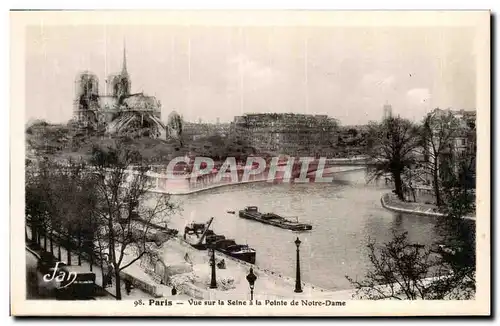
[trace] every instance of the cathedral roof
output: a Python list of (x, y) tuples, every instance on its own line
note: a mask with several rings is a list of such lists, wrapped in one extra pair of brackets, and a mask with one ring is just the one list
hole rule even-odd
[(134, 94), (129, 96), (124, 99), (124, 104), (131, 109), (142, 110), (158, 110), (160, 109), (159, 104), (157, 100), (154, 96), (148, 96), (141, 93), (137, 93), (139, 94)]

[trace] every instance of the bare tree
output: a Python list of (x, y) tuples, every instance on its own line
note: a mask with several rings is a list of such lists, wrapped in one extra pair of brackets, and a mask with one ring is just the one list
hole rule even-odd
[(376, 300), (386, 299), (409, 300), (436, 300), (470, 298), (473, 294), (469, 291), (462, 275), (456, 275), (452, 267), (444, 257), (446, 252), (435, 247), (431, 249), (421, 244), (409, 242), (407, 232), (398, 234), (394, 231), (392, 240), (380, 246), (376, 246), (375, 242), (370, 242), (368, 245), (371, 268), (361, 281), (353, 280), (350, 276), (345, 276), (355, 288), (354, 298)]
[(95, 212), (100, 223), (100, 231), (109, 249), (109, 257), (114, 271), (117, 301), (121, 299), (120, 273), (125, 269), (140, 259), (151, 250), (152, 242), (157, 239), (153, 225), (164, 225), (168, 217), (176, 208), (168, 195), (149, 193), (152, 186), (147, 176), (147, 167), (139, 165), (132, 170), (132, 163), (142, 162), (139, 152), (130, 150), (119, 141), (113, 146), (105, 149), (94, 147), (91, 161), (94, 173), (98, 176), (95, 189), (99, 197), (98, 208)]
[(475, 211), (475, 194), (473, 178), (475, 173), (475, 152), (471, 151), (458, 162), (458, 168), (453, 168), (448, 172), (450, 176), (443, 184), (443, 205), (439, 208), (445, 215), (436, 222), (436, 230), (437, 236), (434, 245), (426, 246), (409, 242), (406, 234), (393, 234), (393, 239), (389, 242), (377, 247), (372, 241), (368, 246), (371, 269), (361, 281), (354, 280), (346, 276), (356, 290), (355, 296), (366, 299), (474, 299), (476, 288), (475, 275), (476, 271), (475, 222), (464, 218)]
[(424, 118), (423, 129), (424, 149), (426, 156), (425, 169), (431, 175), (435, 198), (437, 207), (443, 204), (441, 193), (442, 165), (447, 164), (452, 165), (455, 142), (459, 132), (460, 122), (451, 112), (436, 109)]
[(455, 166), (447, 172), (448, 177), (443, 184), (442, 192), (445, 204), (440, 207), (441, 212), (445, 214), (446, 216), (438, 220), (437, 226), (440, 237), (439, 241), (446, 250), (443, 255), (443, 259), (450, 268), (451, 272), (451, 276), (447, 279), (442, 280), (440, 286), (448, 286), (449, 281), (460, 285), (456, 295), (460, 299), (471, 299), (475, 295), (476, 253), (476, 226), (475, 221), (463, 218), (466, 216), (470, 216), (475, 214), (476, 203), (475, 188), (475, 150), (461, 156)]
[(404, 193), (408, 193), (408, 197), (415, 202), (417, 200), (416, 196), (415, 185), (425, 180), (423, 177), (425, 173), (418, 163), (410, 168), (404, 168), (402, 175), (402, 181), (403, 185)]
[[(83, 161), (78, 161), (69, 160), (60, 162), (52, 166), (53, 175), (50, 190), (51, 195), (54, 199), (53, 220), (57, 228), (59, 246), (61, 241), (63, 242), (67, 253), (67, 264), (71, 266), (72, 262), (71, 255), (75, 249), (78, 256), (78, 264), (81, 265), (83, 249), (82, 246), (83, 238), (91, 236), (92, 231), (88, 227), (89, 216), (95, 205), (95, 195), (92, 190), (92, 175), (85, 172), (85, 165)], [(58, 255), (60, 260), (60, 249)]]
[(415, 161), (415, 150), (420, 144), (420, 138), (418, 132), (418, 127), (408, 120), (397, 117), (391, 117), (386, 119), (381, 123), (372, 123), (369, 127), (367, 146), (367, 151), (374, 164), (371, 168), (371, 179), (377, 179), (390, 172), (394, 181), (395, 192), (400, 199), (404, 201), (404, 195), (402, 179), (402, 174), (405, 168), (410, 167)]
[(52, 200), (49, 189), (51, 174), (51, 170), (47, 163), (43, 161), (36, 166), (31, 166), (26, 169), (26, 178), (25, 189), (26, 193), (25, 198), (25, 212), (26, 224), (31, 226), (32, 239), (31, 240), (38, 245), (42, 245), (40, 241), (42, 235), (46, 236), (48, 232), (47, 229), (50, 224), (49, 220), (51, 216), (50, 212), (53, 206)]
[(27, 169), (26, 194), (26, 217), (31, 225), (33, 237), (40, 245), (39, 236), (44, 235), (43, 248), (47, 250), (47, 242), (50, 242), (50, 252), (54, 254), (54, 243), (58, 244), (57, 258), (61, 261), (61, 241), (67, 250), (67, 263), (71, 264), (71, 251), (77, 249), (79, 265), (81, 264), (82, 244), (86, 237), (92, 237), (92, 230), (88, 227), (89, 215), (95, 205), (94, 196), (92, 190), (92, 175), (84, 173), (84, 165), (80, 162), (69, 161), (65, 162), (57, 162), (47, 159), (41, 161)]
[(379, 300), (384, 299), (410, 300), (431, 298), (432, 294), (429, 290), (429, 285), (425, 280), (429, 275), (431, 268), (435, 263), (430, 251), (426, 250), (424, 246), (410, 243), (407, 238), (407, 233), (395, 234), (392, 240), (377, 248), (375, 242), (370, 242), (367, 246), (369, 250), (369, 257), (372, 269), (368, 271), (364, 279), (361, 281), (354, 280), (346, 275), (346, 277), (356, 289), (355, 296), (361, 299)]

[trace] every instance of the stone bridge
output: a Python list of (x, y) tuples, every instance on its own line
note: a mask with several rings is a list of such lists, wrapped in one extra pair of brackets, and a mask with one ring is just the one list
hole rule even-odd
[[(216, 188), (226, 186), (257, 182), (283, 183), (292, 182), (304, 182), (304, 180), (296, 181), (301, 176), (302, 166), (299, 160), (295, 160), (289, 180), (287, 179), (284, 171), (286, 164), (277, 167), (277, 171), (273, 174), (268, 167), (262, 172), (257, 174), (247, 171), (243, 167), (238, 169), (235, 174), (228, 171), (222, 172), (215, 170), (208, 173), (191, 173), (179, 174), (172, 178), (163, 173), (148, 172), (147, 175), (151, 183), (151, 191), (153, 192), (174, 194), (178, 195), (189, 194)], [(317, 177), (330, 178), (339, 173), (365, 169), (369, 162), (364, 158), (359, 159), (330, 159), (321, 161), (317, 159), (309, 163), (306, 174), (307, 182), (315, 182)]]

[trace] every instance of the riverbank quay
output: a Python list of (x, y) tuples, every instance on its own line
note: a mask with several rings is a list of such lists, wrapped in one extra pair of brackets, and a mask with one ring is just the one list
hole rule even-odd
[[(122, 300), (153, 299), (187, 300), (192, 298), (203, 300), (221, 300), (248, 299), (249, 289), (246, 277), (251, 267), (258, 278), (255, 290), (254, 299), (265, 300), (302, 298), (307, 299), (349, 299), (351, 294), (348, 290), (337, 293), (301, 281), (302, 293), (294, 293), (295, 282), (293, 278), (235, 259), (219, 252), (215, 252), (216, 262), (225, 261), (225, 268), (216, 270), (218, 289), (209, 289), (211, 271), (210, 264), (210, 250), (197, 250), (178, 237), (173, 237), (157, 249), (162, 268), (158, 268), (159, 263), (149, 266), (147, 262), (138, 260), (121, 272), (122, 282), (121, 288)], [(115, 280), (113, 276), (112, 286), (103, 287), (103, 273), (100, 266), (93, 264), (91, 269), (96, 275), (96, 283), (102, 291), (110, 295), (97, 298), (98, 300), (107, 299), (115, 300)], [(126, 294), (124, 279), (130, 279), (135, 287), (130, 295)], [(76, 252), (71, 251), (71, 265), (78, 265), (78, 257)], [(67, 250), (61, 246), (61, 260), (66, 263)], [(81, 265), (90, 271), (90, 263), (82, 258)], [(125, 253), (123, 265), (130, 261), (129, 255)], [(55, 241), (53, 246), (56, 253), (59, 249), (59, 245)], [(190, 269), (178, 268), (182, 264), (190, 265)], [(174, 286), (177, 291), (177, 295), (170, 295)], [(50, 247), (50, 241), (48, 237), (46, 246)], [(41, 242), (46, 241), (41, 234)]]
[[(188, 176), (184, 179), (168, 180), (166, 175), (157, 174), (153, 175), (151, 173), (148, 177), (156, 179), (152, 182), (154, 186), (149, 189), (150, 192), (174, 195), (188, 195), (219, 188), (247, 184), (268, 182), (269, 183), (276, 183), (287, 182), (281, 178), (277, 178), (269, 179), (266, 174), (252, 176), (251, 180), (233, 182), (229, 172), (226, 177), (225, 175), (221, 181), (212, 181), (215, 177), (208, 179), (208, 182), (193, 183)], [(333, 166), (322, 170), (322, 177), (327, 178), (339, 173), (357, 171), (366, 169), (366, 167), (352, 166), (347, 167)], [(316, 171), (307, 173), (307, 178), (315, 178)]]
[(189, 185), (186, 185), (186, 189), (165, 189), (153, 188), (149, 189), (149, 192), (166, 194), (175, 195), (188, 195), (219, 188), (238, 185), (254, 183), (264, 182), (268, 181), (265, 179), (261, 179), (259, 180), (254, 180), (235, 182), (220, 183), (216, 184), (208, 185), (200, 187), (196, 187), (195, 189), (189, 189)]
[[(438, 211), (437, 206), (430, 204), (410, 202), (404, 202), (399, 199), (395, 194), (389, 193), (385, 193), (381, 198), (381, 203), (383, 207), (389, 210), (397, 212), (432, 217), (442, 217), (446, 216), (446, 215)], [(475, 221), (477, 217), (473, 216), (465, 216), (464, 219)]]
[[(219, 252), (215, 252), (216, 262), (225, 261), (225, 268), (216, 270), (217, 289), (210, 289), (211, 269), (209, 264), (210, 250), (197, 250), (177, 237), (173, 237), (161, 246), (158, 250), (162, 268), (158, 269), (159, 263), (151, 266), (139, 260), (128, 267), (122, 272), (122, 300), (153, 299), (187, 300), (191, 299), (208, 300), (249, 300), (249, 287), (246, 277), (252, 267), (257, 279), (255, 285), (254, 298), (259, 300), (316, 299), (348, 300), (352, 298), (353, 291), (349, 290), (339, 291), (330, 291), (305, 282), (301, 282), (303, 293), (295, 293), (295, 279), (233, 258)], [(110, 286), (103, 288), (99, 285), (103, 284), (103, 275), (101, 267), (93, 264), (92, 270), (96, 275), (96, 284), (100, 287), (100, 292), (108, 295), (98, 297), (97, 300), (115, 300), (115, 278)], [(123, 282), (128, 277), (136, 286), (128, 296), (126, 293), (125, 286)], [(78, 258), (76, 252), (71, 251), (71, 265), (78, 265)], [(61, 260), (66, 263), (67, 252), (65, 248), (61, 247)], [(82, 259), (81, 266), (90, 270), (90, 265), (88, 261)], [(190, 265), (190, 269), (178, 268), (182, 264)], [(124, 263), (128, 263), (129, 259), (127, 253), (124, 258)], [(177, 295), (171, 295), (173, 287), (177, 290)], [(58, 244), (54, 243), (55, 253), (58, 249)], [(42, 243), (45, 237), (41, 236)], [(47, 240), (50, 247), (50, 239)]]
[[(179, 238), (174, 238), (163, 244), (161, 259), (166, 266), (171, 266), (179, 263), (179, 256), (191, 266), (190, 271), (169, 276), (169, 280), (179, 291), (199, 300), (248, 300), (250, 296), (249, 284), (246, 278), (251, 268), (257, 277), (254, 292), (254, 299), (260, 300), (315, 299), (323, 299), (346, 300), (352, 299), (353, 290), (335, 291), (325, 289), (306, 282), (301, 282), (303, 293), (295, 293), (295, 279), (266, 269), (261, 268), (257, 265), (247, 263), (233, 258), (219, 252), (215, 252), (216, 263), (224, 261), (225, 268), (216, 268), (217, 289), (210, 289), (211, 269), (209, 262), (211, 255), (211, 250), (197, 250)], [(295, 273), (294, 269), (291, 274)]]
[[(160, 299), (181, 300), (186, 300), (191, 298), (181, 294), (176, 295), (172, 295), (172, 287), (160, 283), (155, 276), (147, 272), (140, 264), (140, 259), (129, 266), (120, 273), (121, 279), (121, 285), (120, 285), (122, 300), (130, 300), (154, 298)], [(112, 284), (104, 287), (103, 277), (107, 273), (103, 273), (103, 269), (96, 261), (91, 265), (89, 261), (83, 257), (80, 265), (95, 273), (96, 277), (96, 285), (102, 291), (110, 295), (106, 296), (101, 296), (96, 299), (100, 300), (111, 299), (116, 301), (116, 281), (114, 275), (112, 275)], [(68, 265), (67, 257), (68, 257), (67, 249), (62, 246), (59, 250), (59, 245), (55, 240), (53, 246), (55, 253), (52, 253), (56, 259), (60, 249), (61, 253), (61, 261)], [(75, 266), (78, 265), (78, 256), (76, 252), (71, 249), (71, 265)], [(125, 286), (125, 280), (129, 280), (133, 286), (132, 291), (128, 295)], [(122, 265), (127, 263), (131, 260), (126, 254)], [(27, 228), (28, 237), (31, 237), (31, 229)], [(50, 238), (47, 238), (47, 247), (50, 248)], [(40, 236), (42, 243), (45, 241), (44, 236)], [(38, 252), (31, 249), (32, 255)], [(44, 248), (39, 248), (40, 253)], [(38, 260), (40, 256), (38, 253)]]
[[(278, 305), (285, 300), (304, 300), (303, 305), (309, 305), (316, 301), (346, 301), (361, 298), (372, 289), (363, 288), (359, 291), (355, 289), (333, 290), (328, 290), (306, 282), (301, 282), (302, 293), (295, 293), (295, 278), (285, 276), (233, 258), (218, 252), (215, 253), (216, 263), (224, 259), (226, 267), (222, 269), (216, 268), (216, 275), (217, 289), (210, 288), (211, 272), (209, 263), (211, 252), (207, 250), (197, 250), (178, 238), (174, 238), (165, 244), (162, 260), (168, 265), (174, 252), (184, 254), (192, 267), (192, 271), (171, 276), (170, 281), (179, 290), (198, 300), (250, 300), (250, 289), (246, 279), (251, 267), (256, 277), (253, 299), (272, 302)], [(377, 285), (374, 294), (381, 294), (384, 299), (398, 299), (403, 300), (407, 299), (403, 293), (391, 297), (392, 293), (402, 291), (399, 284), (395, 283), (391, 285)], [(422, 280), (422, 284), (429, 285), (433, 282), (439, 280), (439, 277), (430, 277)], [(445, 299), (453, 299), (460, 290), (458, 289), (446, 295)]]

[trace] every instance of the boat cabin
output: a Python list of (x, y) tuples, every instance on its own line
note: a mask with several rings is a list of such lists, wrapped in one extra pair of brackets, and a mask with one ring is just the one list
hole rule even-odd
[(247, 206), (246, 208), (245, 206), (245, 211), (248, 212), (258, 212), (258, 207), (256, 206)]
[(205, 230), (206, 226), (205, 224), (201, 223), (191, 223), (185, 227), (185, 233), (192, 234), (196, 234), (201, 233)]
[(228, 249), (228, 248), (233, 246), (237, 246), (237, 244), (234, 240), (230, 239), (222, 239), (220, 240), (215, 242), (215, 246), (220, 249)]
[(272, 213), (264, 213), (266, 214), (262, 214), (261, 218), (267, 220), (275, 219), (279, 220), (283, 220), (283, 218), (276, 214)]
[(217, 242), (225, 239), (225, 236), (221, 235), (212, 234), (210, 235), (206, 235), (206, 243), (208, 244), (212, 243), (216, 243)]
[(228, 251), (233, 252), (239, 251), (244, 252), (254, 252), (255, 250), (251, 248), (247, 245), (239, 244), (235, 244), (237, 245), (231, 245), (226, 248)]

